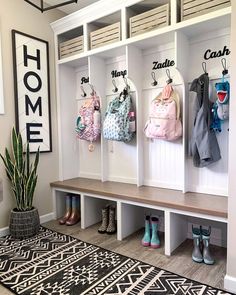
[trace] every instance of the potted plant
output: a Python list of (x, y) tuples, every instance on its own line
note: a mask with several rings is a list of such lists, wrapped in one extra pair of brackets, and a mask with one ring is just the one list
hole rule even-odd
[(7, 176), (11, 183), (11, 187), (16, 203), (16, 208), (11, 210), (9, 227), (11, 236), (14, 238), (28, 238), (38, 233), (40, 225), (38, 210), (33, 207), (33, 199), (38, 176), (37, 175), (37, 170), (39, 159), (39, 149), (38, 147), (34, 161), (30, 163), (30, 155), (29, 144), (27, 141), (25, 152), (22, 142), (21, 133), (17, 134), (15, 129), (13, 127), (11, 137), (11, 154), (7, 148), (5, 150), (5, 157), (1, 153), (0, 156), (4, 163)]

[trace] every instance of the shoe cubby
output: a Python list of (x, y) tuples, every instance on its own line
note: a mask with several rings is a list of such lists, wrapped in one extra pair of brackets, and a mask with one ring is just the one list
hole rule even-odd
[(94, 49), (110, 44), (121, 41), (121, 12), (120, 10), (108, 15), (107, 15), (94, 21), (87, 24), (88, 39), (89, 49)]
[(207, 218), (197, 216), (181, 214), (173, 212), (165, 212), (165, 221), (167, 229), (165, 232), (166, 251), (166, 255), (171, 255), (176, 248), (180, 245), (187, 239), (192, 239), (192, 226), (199, 228), (202, 226), (203, 228), (207, 228), (211, 227), (211, 233), (210, 242), (215, 245), (220, 246), (226, 247), (227, 241), (227, 235), (226, 237), (227, 229), (227, 223), (225, 219), (211, 217)]
[[(53, 202), (55, 207), (54, 214), (55, 214), (54, 217), (56, 219), (58, 219), (64, 216), (66, 212), (66, 196), (69, 194), (71, 194), (72, 196), (72, 193), (69, 193), (66, 191), (56, 191), (54, 194), (53, 198)], [(73, 196), (80, 198), (80, 195), (73, 192)], [(81, 213), (80, 202), (78, 202), (78, 209)]]
[(154, 30), (170, 25), (170, 0), (146, 0), (134, 4), (128, 7), (126, 13), (128, 21), (127, 20), (128, 29), (128, 33), (129, 37), (133, 37)]
[(62, 59), (76, 55), (83, 52), (84, 50), (84, 37), (83, 26), (79, 26), (79, 27), (58, 35), (58, 53), (59, 59)]
[[(140, 205), (129, 204), (121, 202), (118, 202), (118, 206), (117, 213), (119, 217), (118, 218), (118, 237), (117, 235), (118, 240), (122, 240), (137, 231), (141, 229), (145, 226), (145, 217), (149, 215), (149, 216), (156, 217), (159, 219), (158, 226), (158, 231), (163, 232), (164, 232), (165, 224), (164, 217), (164, 213), (163, 211), (151, 208), (147, 208)], [(163, 247), (163, 245), (160, 246)]]
[[(81, 213), (81, 229), (85, 229), (95, 224), (98, 224), (98, 229), (101, 224), (102, 218), (102, 209), (109, 205), (116, 208), (116, 216), (117, 214), (117, 204), (115, 200), (109, 199), (99, 198), (98, 196), (82, 195), (81, 198), (81, 208), (83, 213)], [(116, 224), (117, 222), (117, 216), (116, 218)]]

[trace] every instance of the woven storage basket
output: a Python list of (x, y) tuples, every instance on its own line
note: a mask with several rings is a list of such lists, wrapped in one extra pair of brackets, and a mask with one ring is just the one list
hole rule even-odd
[(153, 30), (157, 28), (163, 27), (169, 25), (169, 4), (166, 4), (148, 11), (130, 18), (130, 37), (141, 34), (145, 32)]
[(79, 36), (79, 37), (74, 38), (70, 40), (60, 43), (59, 47), (60, 49), (60, 59), (74, 55), (84, 51), (83, 38), (83, 36)]
[(229, 0), (181, 0), (181, 20), (185, 20), (198, 16), (221, 9), (227, 7), (231, 5), (231, 1)]
[(121, 40), (121, 33), (120, 26), (120, 22), (116, 22), (118, 23), (113, 24), (97, 30), (90, 33), (90, 48), (92, 49), (96, 48), (112, 43), (116, 42)]

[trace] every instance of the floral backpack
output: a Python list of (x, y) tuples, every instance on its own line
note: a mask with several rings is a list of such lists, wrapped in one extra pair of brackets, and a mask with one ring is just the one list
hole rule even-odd
[(98, 96), (94, 92), (94, 96), (93, 94), (90, 99), (87, 99), (81, 107), (79, 111), (79, 113), (76, 124), (76, 129), (77, 137), (80, 139), (88, 141), (91, 143), (99, 139), (101, 131), (100, 112), (100, 100)]
[(169, 141), (173, 141), (177, 139), (182, 136), (182, 125), (180, 119), (180, 108), (179, 97), (177, 92), (173, 90), (172, 86), (169, 84), (164, 87), (162, 92), (152, 101), (151, 106), (149, 118), (145, 126), (144, 131), (147, 138), (154, 139), (161, 139)]
[(103, 125), (103, 135), (105, 139), (117, 141), (128, 142), (132, 139), (135, 131), (130, 128), (131, 124), (131, 118), (130, 114), (135, 114), (132, 110), (132, 101), (130, 96), (128, 92), (123, 92), (121, 95), (112, 100), (109, 104), (105, 115), (105, 119)]

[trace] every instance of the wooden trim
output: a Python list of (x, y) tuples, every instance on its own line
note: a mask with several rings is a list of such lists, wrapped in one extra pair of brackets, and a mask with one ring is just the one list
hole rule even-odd
[(67, 180), (54, 182), (49, 185), (54, 188), (58, 188), (66, 190), (72, 190), (89, 194), (99, 195), (114, 198), (118, 200), (124, 200), (156, 206), (160, 206), (189, 212), (193, 212), (218, 217), (227, 218), (228, 214), (228, 201), (227, 197), (194, 193), (188, 193), (184, 194), (180, 191), (174, 190), (157, 188), (145, 186), (138, 187), (132, 184), (119, 183), (110, 181), (102, 182), (99, 180), (95, 180), (83, 178), (76, 178)]

